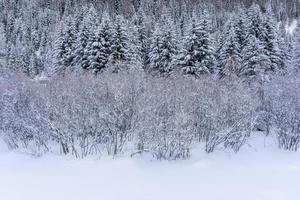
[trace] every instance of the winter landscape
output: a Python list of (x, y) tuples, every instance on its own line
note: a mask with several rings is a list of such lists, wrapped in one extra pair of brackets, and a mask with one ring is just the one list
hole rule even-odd
[(15, 0), (0, 0), (0, 200), (60, 200), (64, 199), (151, 200), (203, 199), (208, 200), (300, 200), (300, 15), (300, 1), (296, 0)]

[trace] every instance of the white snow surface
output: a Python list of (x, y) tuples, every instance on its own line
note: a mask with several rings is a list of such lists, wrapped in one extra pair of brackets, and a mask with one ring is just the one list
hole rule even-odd
[(7, 151), (0, 142), (0, 200), (115, 200), (234, 200), (300, 200), (300, 153), (279, 151), (275, 145), (271, 146), (264, 140), (254, 147), (250, 145), (237, 154), (221, 151), (210, 154), (206, 154), (199, 148), (193, 152), (192, 159), (185, 161), (156, 161), (143, 157), (132, 159), (126, 156), (115, 159), (104, 157), (99, 159), (91, 158), (80, 160), (69, 157), (50, 154), (37, 158), (20, 153)]

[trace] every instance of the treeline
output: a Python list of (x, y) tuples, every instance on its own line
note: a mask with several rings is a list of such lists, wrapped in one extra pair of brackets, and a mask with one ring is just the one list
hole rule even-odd
[[(133, 65), (138, 65), (149, 72), (166, 76), (175, 71), (196, 75), (208, 73), (218, 74), (222, 77), (228, 73), (240, 76), (246, 75), (253, 76), (260, 70), (262, 74), (287, 70), (291, 63), (299, 63), (297, 59), (299, 50), (299, 38), (286, 34), (286, 24), (277, 13), (280, 9), (275, 9), (277, 5), (286, 5), (289, 9), (293, 8), (297, 10), (297, 3), (273, 1), (265, 5), (261, 0), (261, 6), (254, 4), (250, 6), (251, 1), (244, 2), (216, 1), (209, 2), (201, 1), (132, 1), (128, 4), (120, 0), (110, 1), (51, 1), (0, 1), (1, 12), (0, 35), (0, 45), (4, 47), (0, 51), (0, 64), (7, 70), (24, 72), (31, 77), (35, 77), (43, 73), (63, 72), (66, 68), (72, 68), (76, 71), (89, 71), (97, 73), (107, 69), (114, 71)], [(294, 35), (299, 36), (299, 27)], [(231, 12), (229, 7), (234, 8)]]

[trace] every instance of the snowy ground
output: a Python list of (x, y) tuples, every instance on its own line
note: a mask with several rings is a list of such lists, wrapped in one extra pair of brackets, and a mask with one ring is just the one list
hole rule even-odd
[(0, 155), (0, 200), (91, 200), (95, 199), (100, 200), (189, 200), (300, 200), (300, 153), (281, 152), (275, 148), (268, 147), (259, 149), (247, 148), (238, 154), (219, 152), (208, 155), (200, 152), (194, 152), (194, 156), (188, 161), (165, 162), (151, 161), (144, 159), (137, 159), (121, 158), (113, 160), (108, 158), (77, 160), (60, 156), (48, 155), (38, 158), (33, 158), (27, 155), (14, 152), (8, 152), (2, 147)]

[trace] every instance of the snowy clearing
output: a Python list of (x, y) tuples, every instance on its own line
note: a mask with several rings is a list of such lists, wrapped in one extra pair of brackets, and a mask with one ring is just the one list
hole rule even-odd
[(165, 162), (152, 161), (141, 159), (118, 158), (114, 160), (109, 158), (77, 160), (60, 156), (49, 155), (38, 158), (34, 158), (18, 153), (7, 152), (2, 148), (0, 156), (0, 192), (2, 200), (57, 200), (70, 199), (74, 200), (91, 199), (120, 200), (164, 200), (168, 199), (177, 200), (187, 199), (192, 200), (204, 199), (209, 200), (293, 200), (299, 199), (300, 183), (300, 164), (299, 153), (284, 152), (270, 147), (263, 150), (246, 149), (237, 154), (218, 152), (211, 154), (200, 153), (187, 161)]

